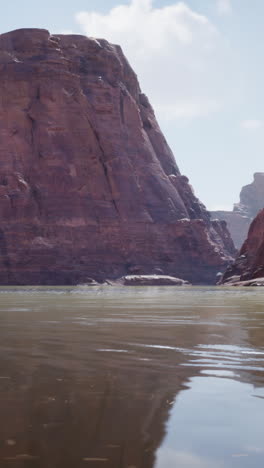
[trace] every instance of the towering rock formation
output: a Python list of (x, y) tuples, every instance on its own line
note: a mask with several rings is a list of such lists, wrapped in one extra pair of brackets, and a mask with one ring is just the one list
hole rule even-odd
[(180, 174), (172, 153), (161, 132), (147, 97), (141, 93), (137, 78), (119, 47), (104, 41), (77, 35), (50, 35), (46, 30), (24, 29), (0, 35), (0, 212), (1, 216), (0, 237), (0, 284), (65, 284), (85, 281), (91, 276), (96, 279), (115, 278), (129, 272), (151, 273), (158, 269), (194, 282), (213, 282), (216, 272), (225, 268), (234, 252), (224, 223), (211, 224), (209, 214), (194, 195), (187, 178)]
[(264, 209), (262, 209), (252, 223), (249, 230), (248, 236), (240, 251), (239, 255), (234, 264), (229, 267), (225, 273), (223, 278), (223, 282), (227, 282), (233, 279), (237, 281), (245, 281), (257, 278), (264, 277)]
[(247, 236), (249, 227), (252, 221), (260, 210), (264, 207), (264, 173), (255, 173), (253, 183), (243, 187), (240, 194), (240, 201), (238, 204), (234, 204), (234, 208), (232, 212), (226, 211), (212, 211), (211, 216), (218, 219), (225, 220), (235, 245), (239, 249), (241, 247)]
[(242, 214), (249, 217), (249, 218), (254, 219), (259, 211), (264, 208), (264, 173), (254, 173), (254, 179), (252, 183), (248, 185), (243, 187), (240, 194), (240, 203), (234, 205), (234, 212)]

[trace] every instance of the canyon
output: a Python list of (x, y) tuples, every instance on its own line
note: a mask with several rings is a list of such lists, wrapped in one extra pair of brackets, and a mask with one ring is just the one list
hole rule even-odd
[[(222, 282), (225, 283), (238, 283), (245, 282), (244, 286), (257, 285), (264, 286), (264, 209), (262, 209), (253, 221), (249, 230), (248, 236), (241, 249), (238, 256), (233, 264), (228, 267), (223, 277)], [(257, 281), (250, 281), (260, 279)]]
[(224, 221), (211, 221), (209, 213), (195, 195), (187, 177), (181, 174), (170, 149), (157, 123), (153, 109), (146, 95), (142, 93), (136, 76), (119, 46), (110, 44), (105, 40), (76, 35), (51, 35), (46, 29), (22, 29), (0, 35), (0, 217), (0, 284), (73, 284), (89, 282), (91, 277), (100, 282), (131, 274), (161, 274), (175, 276), (196, 284), (215, 284), (216, 273), (225, 271), (235, 255), (235, 249)]
[(211, 216), (214, 218), (227, 221), (226, 222), (232, 238), (237, 249), (240, 249), (247, 237), (248, 231), (251, 223), (260, 210), (264, 208), (264, 173), (260, 172), (254, 174), (254, 178), (252, 183), (243, 187), (240, 194), (240, 202), (234, 205), (233, 211), (211, 211)]

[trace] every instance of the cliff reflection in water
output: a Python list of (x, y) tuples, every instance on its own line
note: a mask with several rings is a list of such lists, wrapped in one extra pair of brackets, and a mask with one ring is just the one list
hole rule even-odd
[[(167, 468), (174, 465), (167, 458), (179, 440), (184, 449), (185, 439), (179, 436), (189, 430), (189, 439), (192, 446), (192, 434), (188, 426), (184, 427), (184, 418), (188, 418), (187, 410), (177, 409), (178, 395), (181, 390), (192, 386), (193, 377), (201, 379), (203, 387), (210, 383), (208, 373), (221, 370), (225, 373), (228, 369), (236, 384), (242, 381), (263, 386), (263, 356), (255, 354), (264, 341), (259, 321), (263, 319), (260, 292), (242, 292), (197, 288), (126, 288), (96, 287), (88, 289), (4, 289), (0, 290), (1, 305), (0, 316), (0, 420), (0, 466), (51, 468), (105, 467), (110, 468), (151, 468), (155, 466)], [(194, 467), (194, 454), (187, 450), (184, 467)], [(244, 361), (249, 355), (244, 354), (250, 347), (254, 355), (250, 361)], [(200, 413), (197, 428), (204, 426), (204, 416)], [(194, 412), (200, 402), (191, 396)], [(251, 333), (253, 323), (258, 326), (258, 333)], [(157, 449), (165, 442), (165, 453)], [(189, 392), (182, 391), (179, 401)], [(177, 446), (177, 454), (181, 453), (181, 446)]]

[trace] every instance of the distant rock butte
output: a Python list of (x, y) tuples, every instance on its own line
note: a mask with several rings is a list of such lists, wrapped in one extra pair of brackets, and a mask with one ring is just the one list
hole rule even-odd
[(106, 40), (89, 38), (77, 35), (50, 35), (47, 30), (23, 29), (0, 35), (0, 211), (1, 215), (0, 238), (0, 284), (69, 284), (84, 283), (92, 277), (96, 280), (113, 279), (130, 274), (151, 274), (156, 271), (188, 280), (194, 283), (214, 283), (216, 272), (224, 270), (232, 258), (234, 250), (224, 223), (211, 223), (209, 214), (194, 194), (187, 178), (181, 175), (172, 154), (158, 125), (152, 108), (146, 96), (142, 94), (135, 74), (129, 65), (119, 46), (109, 44)]
[(263, 281), (264, 273), (264, 209), (262, 209), (252, 223), (249, 230), (248, 236), (240, 251), (235, 263), (228, 268), (223, 277), (222, 282), (225, 283), (230, 283), (246, 282), (246, 285), (254, 285), (250, 280), (260, 278), (258, 285)]
[(257, 214), (264, 206), (264, 173), (255, 173), (253, 183), (243, 187), (240, 194), (240, 202), (234, 205), (233, 211), (211, 211), (211, 217), (227, 221), (226, 222), (236, 248), (240, 249), (247, 236), (249, 227), (251, 223)]

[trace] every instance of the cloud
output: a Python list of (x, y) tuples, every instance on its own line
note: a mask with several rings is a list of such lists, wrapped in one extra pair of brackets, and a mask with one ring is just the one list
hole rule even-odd
[(264, 121), (255, 119), (248, 119), (250, 120), (245, 120), (241, 122), (241, 126), (243, 129), (250, 130), (257, 130), (263, 128), (264, 124)]
[(222, 40), (220, 35), (215, 27), (206, 16), (197, 13), (184, 3), (179, 2), (159, 8), (154, 8), (152, 0), (130, 0), (130, 4), (122, 4), (113, 8), (106, 14), (93, 11), (84, 11), (76, 14), (77, 21), (86, 35), (105, 38), (111, 42), (120, 44), (134, 69), (137, 72), (142, 89), (149, 97), (158, 114), (162, 119), (187, 118), (206, 116), (218, 110), (224, 103), (226, 89), (231, 86), (227, 74), (223, 75), (222, 71), (227, 64)]
[(217, 9), (219, 14), (222, 15), (230, 14), (232, 11), (232, 9), (231, 0), (217, 0)]

